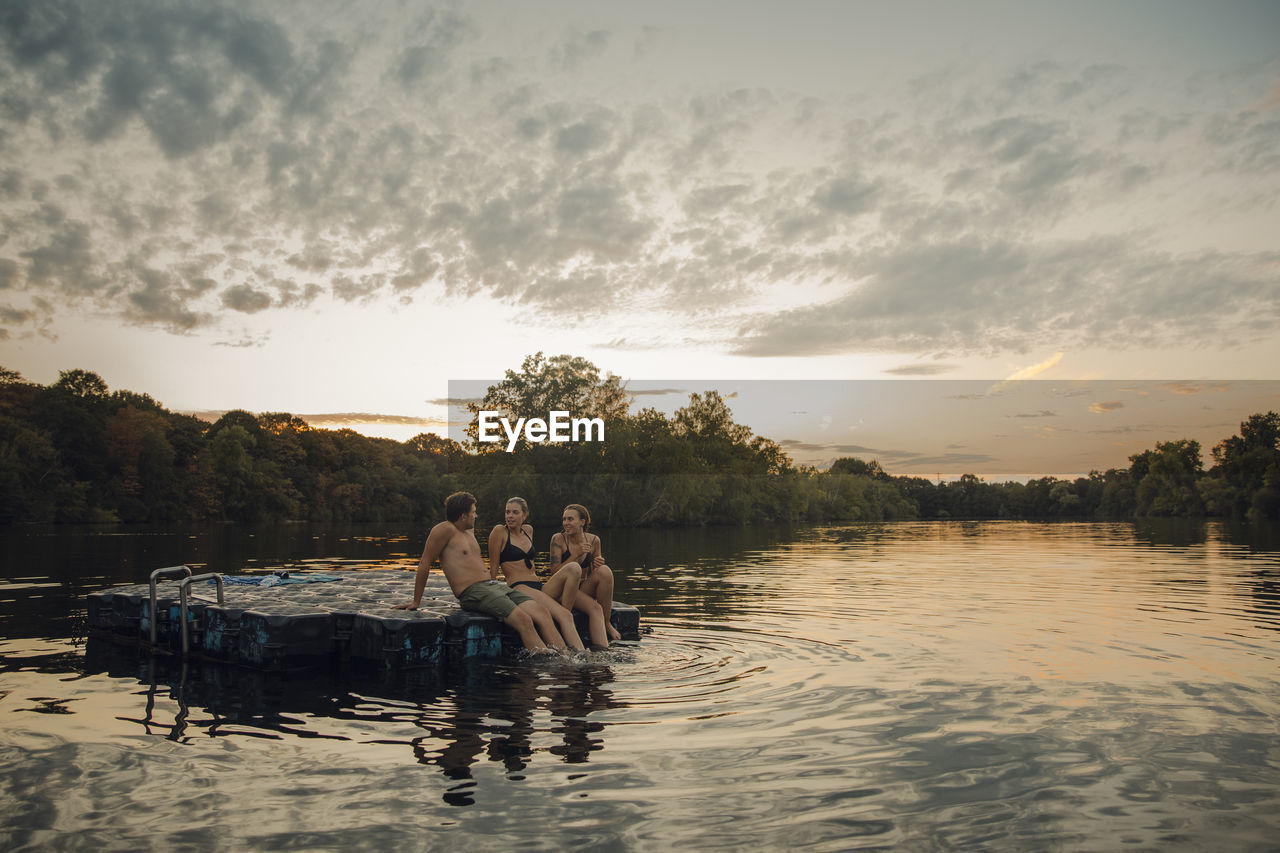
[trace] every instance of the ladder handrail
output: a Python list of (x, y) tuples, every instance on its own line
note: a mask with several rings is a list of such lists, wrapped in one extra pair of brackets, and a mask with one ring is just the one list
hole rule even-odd
[(211, 579), (216, 580), (217, 590), (217, 603), (221, 606), (224, 602), (224, 592), (223, 579), (221, 573), (208, 573), (200, 575), (187, 577), (179, 581), (182, 652), (185, 658), (189, 651), (188, 600), (190, 584), (196, 581)]
[(149, 605), (150, 621), (150, 643), (155, 646), (157, 638), (156, 610), (157, 606), (157, 578), (162, 575), (180, 572), (184, 572), (186, 577), (192, 576), (192, 570), (185, 565), (157, 569), (151, 573), (149, 585), (150, 589)]

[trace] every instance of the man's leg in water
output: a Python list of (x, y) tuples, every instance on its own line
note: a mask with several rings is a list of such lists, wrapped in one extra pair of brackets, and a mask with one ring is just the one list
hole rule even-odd
[(521, 605), (512, 610), (510, 614), (503, 618), (503, 622), (518, 632), (525, 650), (538, 651), (546, 651), (547, 647), (540, 637), (534, 619)]
[(540, 634), (546, 645), (563, 652), (566, 646), (564, 639), (556, 627), (555, 623), (547, 609), (533, 600), (529, 600), (518, 605), (517, 609), (512, 615), (519, 611), (523, 611), (528, 614), (534, 623), (536, 634)]
[(583, 650), (584, 646), (574, 623), (572, 613), (563, 607), (551, 596), (544, 591), (521, 586), (520, 590), (531, 597), (550, 613), (567, 645), (576, 650)]

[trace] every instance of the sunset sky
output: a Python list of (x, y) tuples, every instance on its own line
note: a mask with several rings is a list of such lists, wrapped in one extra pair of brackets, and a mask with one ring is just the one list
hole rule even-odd
[[(345, 422), (400, 439), (444, 424), (450, 380), (497, 378), (535, 351), (575, 354), (648, 388), (671, 388), (686, 380), (973, 380), (1036, 379), (1171, 383), (1280, 380), (1280, 3), (1260, 2), (988, 3), (737, 2), (168, 3), (37, 0), (0, 7), (0, 364), (44, 385), (74, 366), (99, 372), (111, 388), (147, 392), (173, 411), (291, 411), (326, 427)], [(941, 422), (909, 448), (873, 438), (819, 441), (815, 433), (857, 429), (839, 406), (776, 426), (739, 418), (779, 442), (895, 450), (931, 460), (955, 442)], [(1088, 438), (1102, 468), (1198, 419), (1211, 394), (1170, 391), (1131, 451)], [(1101, 430), (1118, 430), (1134, 399), (1103, 395), (1081, 407)], [(1212, 416), (1217, 441), (1259, 407), (1222, 392)], [(1092, 430), (1048, 403), (1020, 413), (1083, 442)], [(958, 450), (1005, 465), (995, 444)], [(1279, 409), (1273, 386), (1251, 385), (1253, 395)]]

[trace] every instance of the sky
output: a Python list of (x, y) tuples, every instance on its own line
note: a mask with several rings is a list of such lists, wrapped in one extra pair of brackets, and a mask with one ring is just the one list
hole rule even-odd
[[(704, 382), (893, 382), (1001, 381), (1215, 383), (1280, 379), (1280, 6), (1273, 2), (979, 3), (768, 2), (170, 3), (41, 0), (0, 6), (0, 364), (44, 385), (69, 368), (93, 369), (113, 388), (148, 393), (172, 411), (284, 411), (399, 439), (445, 428), (450, 381), (498, 379), (533, 352), (578, 354), (644, 388)], [(856, 446), (930, 458), (950, 444), (945, 421), (913, 447), (855, 440), (856, 418), (839, 407), (777, 425), (763, 416), (738, 419), (786, 445)], [(1097, 443), (1121, 407), (1088, 409), (1097, 429), (1057, 424), (1099, 468), (1124, 464), (1124, 449)], [(1140, 441), (1170, 440), (1204, 408), (1206, 395), (1171, 392)], [(1218, 393), (1215, 442), (1277, 395), (1255, 382), (1247, 399)], [(995, 431), (963, 449), (990, 472), (1011, 467)], [(1044, 428), (1069, 415), (1048, 404), (1035, 409)]]

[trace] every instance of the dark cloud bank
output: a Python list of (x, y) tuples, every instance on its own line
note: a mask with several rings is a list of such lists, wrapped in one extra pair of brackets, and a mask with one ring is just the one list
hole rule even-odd
[[(1246, 188), (1231, 204), (1272, 211), (1280, 129), (1273, 112), (1223, 109), (1208, 95), (1199, 113), (1137, 105), (1132, 93), (1166, 88), (1132, 69), (1033, 63), (997, 79), (922, 77), (888, 109), (882, 104), (833, 104), (791, 93), (729, 88), (627, 95), (611, 102), (576, 95), (563, 81), (591, 75), (604, 62), (643, 62), (653, 34), (579, 25), (519, 56), (494, 54), (482, 23), (462, 12), (419, 7), (383, 21), (317, 12), (311, 5), (15, 2), (0, 8), (0, 221), (0, 321), (7, 335), (30, 333), (68, 303), (108, 306), (130, 321), (180, 332), (218, 325), (228, 316), (304, 308), (325, 295), (344, 301), (405, 300), (486, 292), (542, 312), (611, 312), (648, 308), (730, 320), (738, 329), (723, 346), (753, 357), (871, 350), (989, 352), (1041, 345), (1113, 345), (1240, 341), (1275, 335), (1280, 299), (1280, 253), (1167, 248), (1138, 211), (1182, 180), (1187, 150), (1196, 154), (1196, 175)], [(822, 288), (811, 304), (755, 315), (743, 299), (801, 283)], [(931, 375), (949, 368), (927, 364), (898, 367), (899, 375)], [(1132, 211), (1079, 228), (1093, 210)]]

